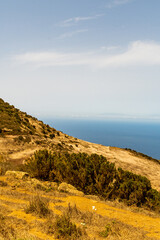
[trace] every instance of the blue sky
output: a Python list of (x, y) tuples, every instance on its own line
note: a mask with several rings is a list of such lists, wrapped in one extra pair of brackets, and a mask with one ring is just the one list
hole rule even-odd
[(39, 118), (53, 118), (58, 117), (63, 118), (67, 117), (74, 118), (93, 118), (98, 119), (115, 118), (160, 120), (160, 96), (159, 92), (160, 86), (160, 15), (159, 17), (160, 4), (160, 0), (80, 0), (13, 0), (0, 0), (0, 97), (14, 105), (22, 110)]

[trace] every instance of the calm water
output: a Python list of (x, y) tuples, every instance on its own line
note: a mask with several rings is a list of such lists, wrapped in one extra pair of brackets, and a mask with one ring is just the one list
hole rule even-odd
[(106, 121), (72, 120), (66, 120), (62, 119), (58, 120), (56, 119), (54, 120), (45, 120), (44, 122), (57, 129), (65, 133), (74, 137), (95, 143), (123, 148), (130, 148), (137, 151), (145, 154), (157, 159), (160, 159), (160, 123), (144, 123), (130, 122)]

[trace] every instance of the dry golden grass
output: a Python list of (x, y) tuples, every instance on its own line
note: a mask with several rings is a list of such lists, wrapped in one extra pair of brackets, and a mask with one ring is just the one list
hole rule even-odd
[[(35, 190), (30, 179), (18, 180), (4, 176), (0, 176), (0, 181), (4, 182), (0, 188), (0, 239), (9, 240), (39, 240), (56, 239), (57, 233), (56, 226), (57, 216), (67, 216), (72, 224), (69, 229), (75, 229), (74, 223), (79, 232), (73, 234), (79, 234), (64, 239), (98, 240), (107, 239), (114, 240), (143, 240), (160, 239), (160, 217), (146, 215), (145, 212), (133, 212), (133, 209), (123, 206), (118, 205), (118, 203), (113, 206), (113, 203), (99, 201), (84, 197), (73, 196), (50, 189), (49, 191), (45, 190)], [(25, 210), (34, 198), (34, 204), (40, 208), (38, 204), (39, 200), (44, 202), (48, 202), (48, 207), (49, 211), (47, 215), (39, 214), (39, 211), (32, 211), (27, 214)], [(37, 201), (37, 195), (38, 193), (38, 200)]]
[[(66, 229), (66, 234), (63, 239), (101, 240), (106, 238), (112, 240), (143, 240), (160, 239), (160, 217), (154, 213), (140, 208), (130, 208), (119, 202), (103, 202), (94, 197), (85, 197), (71, 196), (66, 193), (61, 193), (57, 191), (56, 185), (51, 187), (49, 183), (44, 184), (32, 179), (26, 179), (22, 180), (4, 176), (2, 175), (8, 170), (16, 169), (17, 165), (21, 164), (37, 150), (46, 148), (50, 150), (74, 152), (76, 153), (83, 152), (90, 154), (94, 153), (102, 155), (119, 167), (147, 177), (151, 182), (153, 187), (160, 191), (160, 164), (142, 155), (123, 149), (111, 147), (107, 147), (77, 139), (57, 131), (34, 118), (9, 106), (1, 101), (2, 108), (7, 110), (1, 116), (1, 124), (0, 147), (0, 240), (55, 240), (57, 235), (60, 239), (59, 225), (55, 225), (59, 220), (62, 230)], [(71, 237), (67, 230), (75, 232)], [(11, 114), (8, 116), (8, 110), (16, 115)]]
[[(19, 143), (14, 140), (15, 136), (9, 135), (5, 137), (0, 137), (0, 169), (0, 173), (6, 171), (4, 170), (15, 168), (16, 165), (24, 162), (28, 158), (33, 155), (34, 152), (41, 149), (47, 149), (59, 151), (65, 151), (78, 153), (81, 152), (85, 152), (89, 154), (95, 153), (99, 155), (103, 155), (105, 157), (111, 162), (115, 163), (116, 167), (120, 167), (124, 169), (140, 175), (145, 176), (151, 181), (152, 187), (160, 191), (160, 164), (147, 158), (140, 155), (133, 154), (132, 152), (123, 149), (112, 147), (108, 147), (96, 144), (83, 141), (66, 135), (62, 133), (59, 134), (61, 135), (57, 135), (52, 139), (42, 136), (34, 135), (36, 136), (31, 136), (32, 140), (30, 143)], [(8, 165), (6, 169), (4, 169), (4, 161), (8, 161)]]
[[(9, 104), (0, 99), (0, 110), (1, 108), (0, 118), (0, 174), (5, 172), (8, 168), (9, 169), (15, 168), (16, 165), (24, 162), (28, 157), (32, 156), (35, 151), (46, 148), (52, 150), (73, 152), (77, 153), (81, 152), (85, 152), (89, 154), (95, 153), (96, 154), (102, 155), (110, 161), (115, 163), (117, 167), (121, 167), (125, 170), (133, 171), (134, 173), (142, 175), (147, 177), (151, 182), (153, 187), (160, 191), (160, 165), (158, 162), (154, 161), (146, 156), (139, 154), (135, 152), (113, 147), (108, 147), (84, 141), (67, 135), (54, 129), (33, 117), (15, 108)], [(3, 162), (8, 161), (8, 166)]]

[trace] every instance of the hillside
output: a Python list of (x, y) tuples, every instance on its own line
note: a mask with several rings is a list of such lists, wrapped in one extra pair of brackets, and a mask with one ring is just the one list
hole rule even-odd
[[(106, 238), (112, 240), (122, 239), (133, 240), (153, 240), (160, 239), (160, 220), (159, 216), (160, 196), (158, 192), (152, 189), (153, 188), (160, 190), (160, 165), (159, 161), (132, 150), (100, 145), (84, 141), (65, 134), (47, 125), (33, 117), (19, 110), (0, 99), (0, 239), (5, 240), (46, 240), (55, 239), (75, 240), (79, 239), (84, 240), (100, 240)], [(28, 173), (13, 171), (18, 169), (28, 172)]]
[(95, 196), (87, 195), (87, 196), (68, 185), (64, 189), (64, 184), (58, 185), (53, 182), (42, 182), (21, 173), (7, 172), (5, 176), (0, 176), (0, 240), (55, 240), (59, 239), (72, 240), (100, 240), (104, 239), (117, 240), (153, 240), (160, 239), (160, 219), (155, 213), (144, 210), (141, 210), (135, 207), (130, 208), (118, 202), (101, 201)]
[(64, 151), (79, 153), (80, 152), (85, 152), (89, 154), (95, 153), (99, 155), (103, 155), (105, 157), (111, 162), (115, 163), (116, 166), (133, 172), (147, 177), (151, 181), (152, 187), (160, 191), (160, 163), (156, 160), (144, 155), (128, 149), (122, 149), (113, 147), (105, 146), (84, 141), (67, 135), (54, 129), (33, 117), (19, 110), (7, 103), (0, 99), (0, 156), (1, 162), (6, 161), (13, 165), (18, 165), (16, 164), (22, 163), (29, 157), (37, 150), (43, 149), (47, 149), (59, 151), (63, 152)]

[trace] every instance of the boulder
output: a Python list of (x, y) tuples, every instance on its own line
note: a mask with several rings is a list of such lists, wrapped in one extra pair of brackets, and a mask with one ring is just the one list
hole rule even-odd
[(84, 196), (84, 193), (83, 192), (78, 190), (73, 186), (64, 182), (63, 182), (59, 185), (58, 189), (59, 191), (68, 193), (78, 196), (82, 196), (80, 197)]
[(52, 188), (50, 189), (57, 190), (58, 188), (58, 184), (55, 182), (54, 182), (47, 181), (43, 183), (47, 188)]
[(98, 196), (94, 195), (85, 195), (86, 198), (91, 199), (95, 201), (100, 201), (100, 198)]
[(25, 172), (19, 171), (7, 171), (5, 174), (6, 176), (15, 178), (16, 179), (25, 179), (29, 178), (29, 174)]
[(32, 186), (36, 189), (42, 190), (43, 191), (47, 190), (47, 188), (44, 183), (35, 178), (32, 178), (31, 181), (30, 180)]

